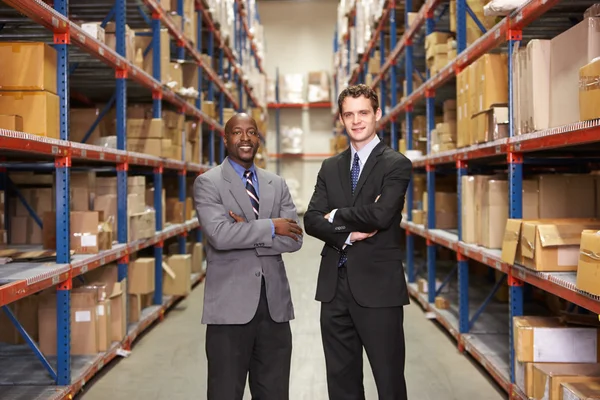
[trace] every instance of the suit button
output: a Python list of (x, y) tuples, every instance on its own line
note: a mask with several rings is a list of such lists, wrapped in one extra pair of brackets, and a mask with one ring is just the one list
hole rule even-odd
[(256, 272), (255, 275), (256, 277), (260, 277), (261, 275), (261, 273), (260, 272)]

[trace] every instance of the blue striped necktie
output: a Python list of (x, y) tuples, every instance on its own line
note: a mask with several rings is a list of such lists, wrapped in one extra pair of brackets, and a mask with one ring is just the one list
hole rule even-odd
[(246, 180), (246, 191), (249, 197), (256, 219), (258, 219), (259, 215), (259, 198), (257, 193), (253, 185), (253, 172), (248, 170), (244, 171), (244, 176)]
[[(357, 153), (355, 153), (352, 166), (351, 173), (351, 178), (352, 192), (353, 196), (359, 178), (360, 170), (360, 165), (359, 161), (360, 161), (359, 157)], [(342, 250), (338, 266), (344, 265), (347, 261), (347, 256), (346, 251)]]

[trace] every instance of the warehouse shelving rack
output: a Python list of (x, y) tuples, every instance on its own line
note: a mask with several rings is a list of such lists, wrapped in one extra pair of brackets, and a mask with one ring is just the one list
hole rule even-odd
[(307, 153), (303, 152), (291, 154), (292, 153), (282, 153), (280, 144), (281, 138), (281, 110), (299, 110), (302, 112), (313, 110), (331, 109), (331, 102), (327, 101), (312, 102), (294, 103), (286, 103), (280, 101), (279, 74), (279, 70), (276, 68), (275, 89), (275, 102), (268, 103), (267, 108), (275, 111), (275, 131), (276, 149), (275, 153), (268, 155), (276, 159), (276, 173), (281, 175), (281, 164), (284, 159), (312, 159), (325, 158), (333, 155), (329, 153)]
[[(484, 54), (502, 45), (511, 55), (527, 35), (527, 27), (535, 27), (528, 36), (548, 38), (565, 30), (572, 25), (555, 27), (556, 33), (549, 24), (534, 26), (545, 17), (561, 7), (577, 7), (578, 15), (593, 2), (572, 2), (560, 4), (560, 0), (530, 0), (503, 19), (470, 46), (466, 44), (466, 22), (473, 14), (465, 0), (456, 0), (456, 34), (458, 56), (433, 76), (428, 75), (420, 87), (413, 88), (412, 79), (407, 79), (407, 93), (401, 102), (397, 101), (397, 72), (399, 58), (404, 57), (404, 69), (410, 77), (415, 69), (415, 40), (419, 35), (432, 33), (441, 15), (435, 11), (442, 5), (447, 6), (447, 2), (439, 0), (426, 0), (420, 8), (412, 25), (408, 25), (408, 13), (412, 8), (413, 0), (405, 0), (405, 33), (397, 39), (395, 15), (397, 0), (388, 0), (373, 36), (356, 69), (343, 71), (350, 77), (348, 84), (365, 83), (367, 63), (380, 40), (381, 70), (372, 82), (372, 88), (380, 86), (383, 110), (387, 98), (391, 98), (389, 109), (378, 123), (380, 133), (389, 132), (391, 148), (398, 149), (397, 120), (405, 113), (407, 151), (412, 149), (413, 118), (417, 107), (425, 100), (427, 127), (428, 154), (412, 160), (415, 172), (425, 170), (427, 181), (427, 193), (434, 193), (436, 173), (445, 168), (454, 167), (457, 176), (459, 205), (461, 196), (461, 177), (467, 174), (469, 164), (492, 162), (507, 166), (509, 182), (509, 218), (522, 218), (522, 190), (524, 155), (548, 153), (558, 148), (566, 149), (598, 142), (600, 127), (599, 120), (579, 122), (564, 126), (515, 136), (514, 126), (513, 58), (509, 56), (509, 138), (438, 153), (430, 153), (431, 133), (435, 126), (434, 119), (436, 94), (460, 72)], [(411, 221), (413, 201), (412, 182), (407, 192), (407, 209), (401, 226), (406, 230), (406, 258), (407, 276), (411, 295), (445, 327), (457, 341), (459, 349), (472, 355), (509, 394), (511, 398), (522, 399), (526, 398), (515, 384), (512, 319), (523, 314), (524, 304), (524, 284), (530, 284), (596, 314), (600, 314), (600, 297), (576, 289), (575, 272), (548, 273), (535, 271), (519, 265), (509, 265), (501, 260), (501, 251), (468, 244), (461, 241), (461, 218), (458, 206), (458, 232), (435, 229), (435, 213), (427, 213), (426, 226), (418, 225)], [(488, 305), (497, 288), (497, 286), (471, 317), (469, 307), (470, 294), (468, 260), (475, 260), (505, 274), (509, 289), (509, 321), (504, 352), (508, 355), (508, 360), (497, 362), (500, 355), (495, 344), (485, 343), (469, 329)], [(458, 272), (458, 317), (435, 306), (434, 299), (448, 283), (452, 276), (448, 275), (436, 289), (436, 245), (448, 248), (456, 253), (457, 265), (452, 273)], [(427, 294), (419, 293), (416, 283), (415, 237), (425, 238), (427, 244), (426, 263), (428, 285)], [(383, 55), (386, 44), (385, 26), (389, 26), (389, 55)], [(435, 210), (435, 196), (428, 196), (427, 210)], [(355, 12), (353, 8), (348, 15), (348, 22), (352, 25)], [(334, 39), (335, 52), (341, 47)], [(336, 85), (336, 96), (340, 93)]]
[[(54, 172), (56, 191), (56, 262), (5, 264), (0, 271), (0, 305), (27, 342), (26, 349), (0, 348), (0, 398), (64, 399), (73, 397), (93, 375), (124, 350), (129, 350), (136, 337), (164, 314), (179, 298), (162, 295), (162, 266), (163, 244), (168, 239), (178, 237), (178, 252), (184, 253), (187, 234), (194, 231), (198, 242), (202, 240), (198, 221), (193, 219), (180, 224), (162, 225), (162, 201), (163, 173), (174, 171), (178, 173), (179, 201), (186, 200), (186, 178), (206, 171), (216, 164), (215, 141), (220, 141), (219, 161), (224, 160), (225, 150), (220, 138), (223, 134), (223, 108), (228, 105), (240, 112), (252, 106), (264, 109), (244, 72), (242, 52), (249, 45), (252, 62), (264, 74), (256, 42), (249, 29), (252, 23), (243, 0), (234, 2), (234, 33), (228, 42), (221, 33), (205, 0), (194, 0), (197, 31), (194, 45), (156, 0), (99, 2), (93, 5), (80, 0), (55, 0), (53, 8), (41, 0), (4, 0), (3, 13), (7, 16), (0, 28), (0, 40), (26, 39), (53, 43), (57, 53), (57, 79), (60, 104), (60, 139), (53, 139), (16, 131), (0, 130), (0, 155), (2, 159), (0, 189), (6, 190), (7, 172), (13, 168), (24, 167)], [(92, 356), (70, 356), (70, 293), (74, 279), (93, 269), (117, 261), (119, 282), (125, 279), (130, 255), (140, 250), (153, 247), (156, 260), (154, 306), (144, 310), (141, 321), (129, 326), (126, 337), (107, 352)], [(71, 255), (69, 244), (69, 173), (75, 167), (95, 168), (117, 174), (117, 243), (112, 249), (93, 255)], [(156, 157), (126, 150), (126, 121), (127, 103), (130, 99), (135, 101), (152, 100), (154, 118), (161, 118), (163, 104), (201, 123), (200, 139), (209, 146), (208, 165)], [(200, 97), (193, 106), (160, 82), (160, 28), (166, 28), (176, 43), (177, 59), (195, 62), (198, 67), (198, 92), (208, 91), (207, 100), (215, 100), (215, 87), (218, 91), (219, 121), (203, 113)], [(57, 288), (57, 357), (46, 358), (6, 305), (51, 287)], [(114, 102), (116, 109), (117, 149), (69, 141), (70, 102), (106, 101), (114, 87), (114, 94), (86, 135), (87, 139)], [(148, 239), (129, 242), (127, 226), (127, 177), (131, 172), (153, 176), (155, 192), (156, 234)], [(151, 27), (153, 59), (153, 77), (126, 59), (125, 26), (129, 21)], [(114, 18), (116, 25), (116, 52), (87, 33), (71, 19), (74, 14), (102, 22), (103, 27)], [(200, 57), (204, 47), (208, 47), (208, 56), (218, 55), (218, 73)], [(226, 78), (237, 83), (237, 99), (226, 90)], [(183, 0), (177, 0), (177, 14), (183, 15)], [(202, 280), (202, 274), (193, 274), (194, 285)], [(24, 159), (28, 161), (46, 161), (46, 163), (13, 163)], [(22, 35), (17, 28), (27, 26), (27, 33)], [(181, 159), (185, 159), (185, 147)]]

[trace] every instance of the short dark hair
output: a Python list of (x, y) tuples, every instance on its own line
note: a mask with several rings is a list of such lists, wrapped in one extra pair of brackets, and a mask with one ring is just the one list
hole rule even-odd
[(373, 89), (368, 86), (364, 84), (359, 84), (357, 85), (349, 86), (341, 92), (338, 98), (338, 111), (341, 116), (342, 112), (342, 105), (346, 97), (357, 98), (363, 96), (370, 100), (374, 113), (379, 107), (379, 102), (378, 97), (376, 93)]

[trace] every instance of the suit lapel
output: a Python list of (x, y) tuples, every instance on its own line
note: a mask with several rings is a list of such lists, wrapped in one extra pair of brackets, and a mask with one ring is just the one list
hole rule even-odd
[(250, 200), (245, 188), (242, 183), (241, 179), (234, 170), (227, 158), (226, 158), (221, 165), (222, 165), (222, 172), (224, 180), (228, 182), (229, 189), (232, 195), (242, 210), (245, 216), (247, 221), (254, 220), (255, 217)]
[(266, 219), (270, 218), (273, 207), (274, 202), (275, 192), (274, 188), (272, 184), (272, 180), (266, 177), (264, 171), (256, 167), (259, 187), (259, 219)]
[(359, 195), (361, 190), (378, 161), (379, 157), (384, 151), (386, 146), (383, 142), (379, 142), (373, 150), (367, 160), (362, 170), (360, 175), (359, 180), (355, 189), (352, 204), (354, 204)]
[(339, 160), (338, 165), (339, 172), (341, 185), (343, 190), (343, 194), (346, 198), (346, 202), (348, 205), (352, 204), (352, 192), (351, 188), (350, 163), (351, 151), (350, 146), (342, 155)]

